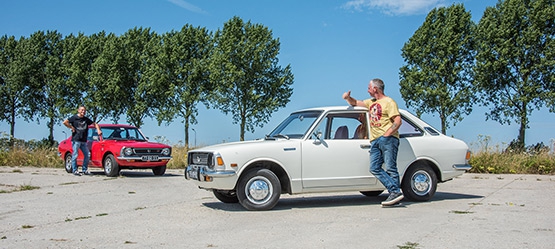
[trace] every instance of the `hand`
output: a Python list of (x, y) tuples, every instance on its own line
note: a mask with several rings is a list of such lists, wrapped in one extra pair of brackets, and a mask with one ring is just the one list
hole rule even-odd
[(97, 134), (100, 136), (102, 136), (102, 131), (101, 130), (97, 130)]
[(349, 91), (344, 93), (342, 96), (342, 98), (346, 100), (350, 98), (351, 91), (349, 89)]

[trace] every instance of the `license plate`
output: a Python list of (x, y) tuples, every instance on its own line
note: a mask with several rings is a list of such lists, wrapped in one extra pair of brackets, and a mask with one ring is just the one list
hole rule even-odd
[(194, 169), (190, 171), (187, 171), (188, 175), (189, 178), (192, 179), (196, 180), (200, 179), (198, 177), (198, 170), (196, 169)]
[(142, 156), (142, 161), (157, 161), (159, 160), (158, 156), (154, 155), (148, 155), (146, 156)]

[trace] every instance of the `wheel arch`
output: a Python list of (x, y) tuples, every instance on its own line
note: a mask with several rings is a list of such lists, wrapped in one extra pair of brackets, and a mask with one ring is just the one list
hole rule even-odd
[[(422, 159), (418, 159), (411, 163), (405, 170), (405, 172), (409, 170), (410, 168), (415, 167), (419, 165), (426, 166), (432, 169), (436, 175), (438, 182), (443, 182), (441, 172), (437, 163), (431, 159), (427, 158), (420, 158)], [(402, 183), (405, 176), (404, 172), (403, 171), (403, 176), (401, 180), (401, 184)]]
[[(248, 163), (240, 170), (239, 175), (239, 179), (244, 176), (246, 172), (248, 172), (253, 169), (258, 168), (262, 168), (267, 169), (273, 172), (278, 178), (280, 182), (281, 188), (281, 193), (287, 193), (291, 194), (291, 183), (290, 178), (288, 174), (282, 165), (275, 161), (267, 159), (259, 159), (261, 160), (256, 160)], [(237, 188), (237, 182), (235, 188)]]

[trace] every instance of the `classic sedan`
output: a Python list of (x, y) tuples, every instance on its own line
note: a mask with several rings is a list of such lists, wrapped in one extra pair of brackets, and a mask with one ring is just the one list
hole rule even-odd
[[(166, 166), (171, 157), (171, 146), (159, 143), (149, 142), (139, 129), (131, 125), (115, 124), (99, 124), (103, 136), (99, 136), (94, 126), (89, 126), (88, 146), (90, 151), (90, 156), (89, 167), (94, 167), (103, 168), (106, 175), (113, 177), (119, 175), (120, 169), (128, 169), (143, 168), (152, 169), (154, 175), (164, 175), (166, 170)], [(68, 173), (72, 172), (71, 160), (72, 158), (72, 147), (71, 136), (60, 143), (58, 149), (60, 157), (65, 161), (65, 168)], [(77, 163), (80, 167), (83, 162), (83, 154), (79, 149)]]
[[(263, 139), (215, 145), (189, 151), (187, 161), (188, 165), (185, 171), (185, 178), (193, 181), (202, 189), (212, 191), (216, 198), (225, 203), (239, 203), (248, 210), (270, 210), (276, 205), (282, 193), (295, 194), (347, 191), (358, 191), (367, 196), (377, 196), (386, 189), (369, 171), (369, 117), (367, 109), (360, 107), (323, 107), (295, 111)], [(428, 201), (434, 196), (438, 183), (450, 180), (471, 168), (469, 164), (470, 152), (467, 145), (462, 141), (442, 134), (432, 127), (407, 111), (400, 110), (403, 122), (400, 131), (400, 142), (397, 162), (401, 180), (402, 190), (406, 198), (413, 201)]]

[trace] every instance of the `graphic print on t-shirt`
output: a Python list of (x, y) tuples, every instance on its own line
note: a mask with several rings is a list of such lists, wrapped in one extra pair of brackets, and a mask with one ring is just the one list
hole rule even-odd
[(380, 127), (381, 125), (380, 121), (382, 117), (382, 108), (380, 104), (379, 103), (375, 103), (371, 105), (369, 109), (371, 125), (373, 127)]

